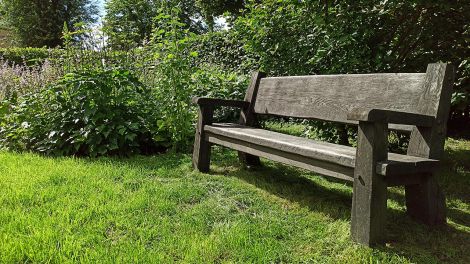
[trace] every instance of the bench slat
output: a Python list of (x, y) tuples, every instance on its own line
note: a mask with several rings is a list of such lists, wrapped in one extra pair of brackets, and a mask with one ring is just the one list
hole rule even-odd
[(294, 166), (319, 173), (324, 175), (349, 181), (353, 181), (354, 170), (352, 168), (336, 164), (306, 157), (260, 145), (223, 136), (211, 133), (206, 133), (206, 140), (212, 143), (247, 153), (275, 161)]
[[(347, 114), (354, 108), (373, 109), (384, 109), (421, 114), (430, 114), (420, 112), (419, 103), (424, 90), (425, 73), (385, 73), (383, 74), (361, 74), (339, 75), (295, 76), (262, 78), (254, 110), (257, 114), (264, 114), (322, 120), (353, 124), (357, 123), (347, 119)], [(398, 126), (391, 124), (389, 128), (394, 129), (410, 131), (413, 126)]]
[[(211, 125), (207, 125), (203, 128), (207, 133), (209, 142), (229, 147), (255, 155), (266, 157), (267, 154), (261, 155), (258, 152), (272, 153), (267, 158), (286, 163), (287, 156), (282, 160), (275, 159), (274, 156), (279, 156), (281, 152), (285, 153), (289, 153), (289, 159), (294, 159), (294, 156), (299, 156), (310, 159), (314, 159), (324, 163), (337, 165), (347, 168), (355, 168), (355, 161), (356, 149), (352, 147), (317, 141), (306, 138), (298, 137), (275, 132), (262, 129), (227, 123), (216, 123)], [(392, 153), (388, 153), (388, 160), (377, 164), (377, 174), (388, 176), (403, 174), (414, 174), (426, 172), (431, 172), (436, 169), (439, 162), (435, 160)], [(264, 149), (255, 153), (249, 151), (254, 149), (256, 145), (260, 146)], [(342, 169), (343, 176), (337, 178), (345, 179), (344, 175), (352, 177), (352, 174), (346, 173)], [(247, 148), (247, 143), (252, 144)], [(328, 174), (317, 171), (316, 172), (323, 174)], [(233, 146), (238, 144), (238, 148)], [(245, 149), (240, 149), (243, 145)], [(304, 166), (299, 166), (308, 169)], [(337, 177), (332, 175), (327, 175), (330, 176)]]

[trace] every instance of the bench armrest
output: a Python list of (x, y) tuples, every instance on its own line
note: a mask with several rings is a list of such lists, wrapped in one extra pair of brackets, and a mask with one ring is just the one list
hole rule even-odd
[(203, 97), (193, 97), (192, 102), (199, 105), (200, 106), (211, 106), (215, 107), (218, 106), (233, 107), (242, 108), (246, 108), (249, 106), (249, 102), (240, 100), (219, 99)]
[(366, 109), (368, 110), (357, 108), (359, 109), (354, 109), (348, 113), (347, 117), (349, 121), (350, 120), (372, 122), (387, 123), (407, 125), (413, 125), (423, 127), (429, 127), (433, 126), (435, 119), (433, 116), (420, 114), (403, 112), (390, 110), (376, 109)]

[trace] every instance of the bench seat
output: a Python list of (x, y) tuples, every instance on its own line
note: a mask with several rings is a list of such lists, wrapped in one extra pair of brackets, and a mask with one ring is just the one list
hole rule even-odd
[[(302, 167), (326, 175), (353, 181), (354, 170), (355, 164), (356, 148), (347, 146), (318, 141), (306, 138), (293, 136), (267, 130), (229, 123), (213, 123), (215, 124), (205, 126), (206, 138), (210, 143), (221, 145), (255, 155), (260, 156), (277, 161)], [(387, 176), (400, 175), (405, 174), (410, 175), (435, 171), (438, 166), (439, 161), (431, 159), (398, 154), (392, 153), (388, 153), (388, 160), (378, 163), (376, 167), (377, 174)]]

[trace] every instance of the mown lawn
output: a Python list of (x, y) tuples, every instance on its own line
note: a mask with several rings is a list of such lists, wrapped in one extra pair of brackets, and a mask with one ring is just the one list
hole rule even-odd
[(386, 246), (372, 249), (353, 244), (349, 238), (351, 186), (341, 182), (336, 182), (285, 166), (265, 161), (265, 166), (255, 171), (248, 171), (239, 167), (234, 152), (220, 149), (215, 150), (212, 174), (202, 174), (191, 170), (191, 159), (189, 155), (168, 154), (151, 157), (136, 157), (129, 159), (110, 159), (45, 158), (37, 155), (0, 152), (0, 262), (85, 262), (104, 263), (108, 262), (195, 263), (217, 262), (292, 263), (305, 262), (330, 263), (470, 263), (470, 141), (448, 139), (446, 146), (445, 166), (439, 176), (447, 194), (448, 226), (439, 230), (432, 230), (409, 219), (405, 214), (403, 189), (390, 189), (388, 234), (389, 242)]

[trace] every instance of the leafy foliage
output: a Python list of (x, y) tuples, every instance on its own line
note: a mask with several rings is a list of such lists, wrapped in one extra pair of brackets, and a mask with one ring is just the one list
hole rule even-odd
[(15, 47), (17, 48), (0, 48), (0, 56), (4, 61), (8, 61), (11, 65), (12, 63), (17, 64), (34, 65), (41, 64), (52, 57), (60, 56), (61, 50), (59, 49), (34, 48), (21, 48)]
[(441, 60), (457, 63), (468, 56), (468, 42), (461, 34), (470, 34), (466, 28), (470, 6), (462, 1), (451, 3), (447, 1), (385, 1), (381, 2), (363, 1), (334, 1), (330, 2), (285, 0), (281, 1), (266, 0), (261, 2), (251, 1), (244, 16), (238, 19), (235, 28), (246, 43), (245, 48), (252, 53), (260, 56), (259, 67), (274, 74), (306, 74), (371, 72), (424, 71), (427, 63)]
[[(196, 72), (191, 76), (194, 81), (194, 89), (193, 94), (197, 96), (215, 98), (240, 99), (241, 100), (244, 98), (246, 90), (248, 86), (248, 80), (247, 75), (240, 74), (240, 72), (232, 71), (211, 65), (201, 65)], [(239, 113), (239, 109), (231, 109), (223, 107), (225, 108), (217, 109), (214, 113), (214, 120), (221, 122), (234, 122), (238, 121)]]
[(14, 31), (21, 45), (27, 47), (55, 47), (62, 44), (62, 28), (64, 23), (72, 30), (77, 23), (86, 23), (95, 21), (96, 7), (95, 1), (87, 0), (69, 0), (47, 1), (13, 0), (6, 0), (0, 2), (3, 14), (2, 18)]
[(176, 7), (180, 10), (178, 14), (178, 20), (184, 24), (184, 28), (194, 32), (200, 33), (205, 31), (205, 27), (201, 18), (200, 10), (195, 4), (194, 0), (175, 1), (149, 0), (111, 0), (106, 3), (106, 13), (104, 30), (109, 37), (109, 43), (113, 49), (127, 50), (144, 45), (144, 43), (150, 40), (155, 23), (154, 19), (164, 10)]
[[(281, 1), (265, 0), (263, 1), (250, 1), (244, 14), (235, 21), (234, 30), (242, 42), (247, 56), (252, 58), (253, 65), (248, 68), (258, 68), (272, 75), (288, 75), (385, 72), (424, 72), (428, 63), (440, 61), (450, 62), (459, 67), (457, 79), (469, 74), (464, 70), (466, 58), (470, 57), (469, 41), (470, 33), (468, 25), (470, 10), (469, 1), (379, 1), (305, 1), (285, 0)], [(458, 81), (454, 98), (454, 109), (461, 108), (467, 103), (468, 87), (467, 81)], [(326, 138), (336, 142), (338, 134), (333, 127), (315, 122), (311, 125), (316, 129), (315, 133), (323, 130)], [(344, 138), (339, 141), (348, 141)]]
[(109, 44), (116, 49), (120, 49), (127, 50), (149, 40), (153, 26), (153, 19), (157, 12), (157, 5), (154, 4), (154, 1), (144, 0), (128, 0), (124, 1), (118, 0), (116, 1), (109, 1), (106, 3), (105, 30), (109, 37)]
[[(111, 46), (98, 48), (76, 40), (89, 31), (82, 28), (64, 27), (64, 49), (20, 49), (0, 50), (5, 59), (1, 71), (0, 100), (5, 99), (0, 109), (2, 146), (12, 149), (30, 149), (52, 154), (100, 155), (149, 152), (169, 147), (183, 152), (190, 146), (194, 131), (195, 107), (189, 102), (192, 96), (206, 96), (228, 98), (242, 98), (247, 86), (247, 73), (260, 68), (272, 75), (287, 75), (380, 72), (423, 72), (427, 63), (438, 61), (451, 62), (458, 66), (456, 88), (453, 98), (452, 121), (459, 124), (468, 124), (470, 119), (469, 81), (470, 71), (468, 41), (469, 30), (468, 23), (469, 5), (462, 1), (453, 2), (441, 1), (428, 2), (422, 1), (299, 1), (289, 0), (237, 1), (229, 4), (225, 1), (157, 1), (128, 0), (108, 2), (107, 29)], [(96, 109), (99, 116), (108, 114), (107, 109), (114, 109), (110, 114), (114, 121), (104, 125), (115, 135), (119, 135), (119, 124), (129, 128), (116, 138), (118, 148), (107, 139), (85, 141), (77, 134), (77, 143), (72, 144), (60, 135), (75, 136), (70, 132), (83, 129), (89, 131), (88, 135), (99, 135), (98, 127), (105, 121), (100, 117), (71, 112), (84, 110), (66, 99), (70, 89), (76, 102), (101, 102)], [(355, 128), (316, 121), (305, 121), (307, 135), (342, 144), (354, 144)], [(207, 17), (228, 10), (232, 4), (242, 8), (242, 13), (232, 13), (233, 28), (226, 31), (202, 33), (208, 20), (199, 19), (203, 11)], [(217, 119), (225, 121), (237, 119), (236, 112), (223, 109), (216, 111)], [(392, 135), (397, 150), (406, 145), (404, 135)], [(71, 123), (72, 116), (77, 116), (84, 120), (96, 118), (96, 123)], [(128, 127), (114, 113), (129, 117), (134, 127)], [(117, 91), (124, 95), (114, 106), (104, 100), (113, 101)], [(137, 135), (134, 141), (125, 138), (130, 132)], [(118, 88), (116, 83), (127, 83), (127, 88)], [(98, 92), (104, 89), (115, 91), (110, 94)], [(195, 28), (196, 24), (202, 26), (200, 31)], [(56, 78), (65, 75), (58, 83)]]
[(195, 116), (195, 114), (190, 105), (190, 99), (193, 95), (191, 73), (192, 66), (190, 60), (198, 54), (194, 52), (187, 53), (187, 49), (191, 35), (188, 29), (185, 29), (183, 23), (179, 22), (178, 15), (180, 10), (176, 8), (170, 8), (166, 9), (162, 9), (160, 13), (156, 18), (157, 23), (156, 28), (152, 37), (152, 47), (155, 53), (155, 58), (160, 62), (153, 73), (156, 77), (155, 82), (155, 90), (159, 108), (161, 109), (163, 123), (160, 125), (169, 129), (174, 150), (181, 150), (189, 145), (188, 142), (192, 135), (191, 127)]
[(1, 139), (0, 144), (4, 147), (17, 150), (30, 149), (46, 154), (61, 155), (86, 155), (93, 156), (109, 154), (127, 155), (133, 153), (152, 152), (166, 144), (159, 145), (152, 139), (160, 132), (153, 127), (157, 124), (157, 117), (151, 96), (151, 91), (140, 83), (130, 72), (122, 70), (80, 72), (67, 74), (45, 90), (22, 97), (18, 102), (4, 102), (2, 106), (7, 113), (4, 117), (0, 131)]
[(234, 71), (246, 74), (256, 69), (254, 61), (256, 61), (256, 56), (247, 53), (243, 46), (243, 42), (239, 38), (237, 32), (233, 31), (222, 31), (218, 32), (211, 32), (201, 35), (197, 35), (191, 39), (191, 44), (190, 49), (197, 51), (199, 55), (195, 61), (196, 64), (205, 64), (216, 65), (228, 71)]
[(452, 97), (451, 121), (451, 128), (455, 131), (468, 132), (470, 129), (470, 58), (469, 58), (462, 61), (462, 62), (459, 66), (457, 74), (458, 78), (456, 84), (456, 88), (457, 88)]
[(208, 24), (209, 30), (212, 31), (214, 30), (214, 25), (215, 23), (214, 18), (226, 14), (230, 14), (236, 17), (236, 16), (240, 14), (245, 5), (245, 0), (196, 0), (196, 5), (201, 8), (203, 16)]

